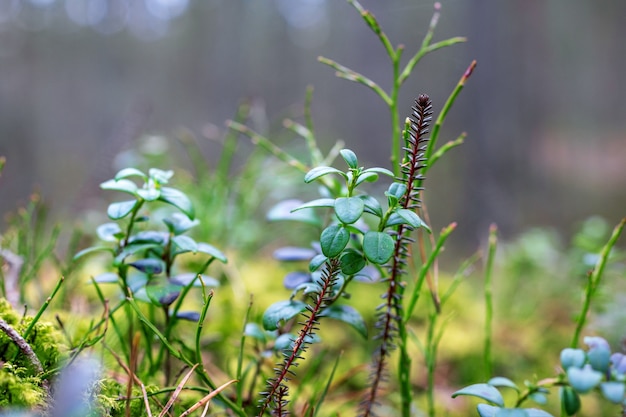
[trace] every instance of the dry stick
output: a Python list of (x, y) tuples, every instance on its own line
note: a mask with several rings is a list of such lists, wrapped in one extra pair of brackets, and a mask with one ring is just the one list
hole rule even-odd
[[(141, 387), (143, 399), (144, 399), (144, 403), (148, 416), (148, 417), (152, 417), (151, 411), (149, 406), (149, 402), (147, 392), (143, 383), (133, 372), (131, 372), (130, 368), (124, 364), (120, 356), (107, 346), (105, 344), (105, 347), (112, 355), (116, 360), (122, 369), (129, 375), (129, 379), (132, 379), (135, 383)], [(129, 396), (125, 399), (128, 401), (132, 398)]]
[(185, 417), (189, 415), (196, 410), (206, 404), (208, 405), (209, 401), (220, 393), (220, 392), (233, 383), (238, 382), (238, 380), (231, 380), (218, 387), (212, 392), (200, 400), (190, 408), (180, 415), (180, 417)]
[[(42, 374), (44, 371), (41, 363), (31, 347), (21, 335), (7, 323), (4, 319), (0, 318), (0, 328), (17, 346), (29, 360), (31, 364), (38, 374)], [(48, 381), (42, 378), (42, 385), (48, 397), (50, 393), (50, 389)]]
[(180, 394), (184, 386), (194, 372), (198, 364), (195, 364), (182, 379), (180, 383), (177, 386), (169, 401), (168, 401), (163, 409), (160, 413), (158, 417), (163, 417), (166, 413), (171, 407)]

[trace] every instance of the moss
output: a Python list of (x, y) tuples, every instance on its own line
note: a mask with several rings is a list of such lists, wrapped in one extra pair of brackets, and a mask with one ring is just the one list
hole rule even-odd
[(40, 385), (41, 379), (29, 375), (29, 370), (21, 367), (16, 367), (9, 363), (5, 363), (0, 370), (0, 409), (10, 406), (14, 407), (18, 406), (31, 408), (41, 406), (45, 399), (45, 394)]

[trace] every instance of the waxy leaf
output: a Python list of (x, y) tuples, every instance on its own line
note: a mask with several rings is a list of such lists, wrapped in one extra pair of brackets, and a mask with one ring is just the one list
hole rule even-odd
[(322, 254), (319, 254), (314, 257), (309, 263), (309, 272), (313, 272), (319, 269), (328, 259), (327, 257)]
[(187, 231), (193, 227), (199, 224), (199, 220), (191, 220), (185, 215), (181, 213), (173, 213), (173, 214), (163, 219), (163, 221), (166, 225), (169, 231), (175, 235), (179, 235)]
[(371, 167), (373, 168), (369, 168), (362, 171), (362, 174), (374, 173), (381, 174), (391, 177), (395, 177), (394, 176), (393, 172), (387, 169), (379, 167)]
[(135, 207), (138, 203), (137, 200), (126, 201), (113, 203), (108, 206), (107, 213), (108, 217), (114, 220), (119, 220), (125, 217), (132, 212)]
[(602, 379), (603, 375), (602, 373), (594, 370), (588, 365), (587, 365), (581, 369), (573, 367), (567, 368), (567, 374), (570, 385), (579, 393), (585, 393), (598, 386)]
[(368, 332), (366, 324), (359, 312), (351, 306), (345, 305), (338, 305), (334, 304), (324, 310), (320, 316), (327, 317), (339, 320), (350, 325), (362, 336), (367, 339)]
[(430, 229), (427, 225), (414, 211), (406, 209), (397, 209), (395, 213), (397, 213), (401, 218), (405, 220), (405, 223), (413, 227), (413, 228), (417, 228), (421, 227), (426, 228), (430, 233)]
[(169, 235), (165, 232), (156, 231), (150, 230), (145, 230), (137, 233), (130, 238), (129, 242), (134, 244), (143, 243), (152, 243), (160, 245), (166, 245), (169, 239)]
[(355, 184), (357, 185), (357, 186), (366, 181), (371, 182), (375, 182), (378, 178), (378, 174), (371, 172), (367, 173), (364, 173), (360, 174)]
[(363, 199), (364, 207), (364, 211), (368, 213), (372, 214), (380, 218), (383, 216), (382, 208), (378, 200), (371, 196), (367, 195), (362, 195), (357, 198)]
[(480, 383), (471, 385), (459, 390), (452, 394), (452, 398), (454, 398), (461, 395), (478, 397), (498, 406), (504, 407), (504, 401), (502, 396), (498, 390), (494, 387), (490, 385), (484, 383)]
[(284, 279), (283, 282), (284, 287), (291, 290), (296, 288), (302, 284), (313, 281), (310, 273), (299, 271), (295, 271), (287, 274)]
[(190, 200), (185, 194), (178, 190), (173, 188), (165, 187), (161, 187), (161, 194), (158, 200), (165, 202), (174, 206), (181, 210), (185, 214), (192, 220), (195, 218), (195, 213), (192, 204)]
[(388, 189), (385, 193), (386, 196), (393, 199), (396, 202), (400, 200), (405, 194), (407, 189), (407, 186), (403, 183), (402, 183), (395, 182), (390, 185)]
[(137, 195), (138, 195), (143, 199), (147, 201), (156, 201), (161, 195), (161, 191), (158, 189), (151, 187), (146, 189), (142, 188), (137, 190)]
[(305, 310), (307, 304), (301, 301), (289, 300), (285, 300), (273, 304), (264, 312), (262, 320), (263, 325), (266, 330), (277, 330), (281, 321), (287, 321), (293, 318)]
[(487, 383), (488, 384), (497, 387), (508, 387), (513, 389), (519, 392), (519, 389), (515, 383), (511, 380), (507, 378), (503, 377), (495, 377), (490, 379)]
[(281, 202), (276, 205), (268, 212), (267, 217), (268, 221), (296, 221), (317, 226), (321, 226), (321, 219), (316, 215), (314, 210), (310, 209), (295, 210), (304, 203), (300, 200), (294, 199), (289, 199)]
[(286, 262), (291, 262), (308, 261), (317, 255), (316, 251), (310, 248), (294, 247), (283, 247), (276, 249), (273, 253), (273, 258), (279, 261)]
[(395, 243), (392, 237), (385, 233), (370, 231), (365, 233), (363, 241), (363, 250), (365, 255), (370, 262), (380, 265), (384, 264), (392, 257), (394, 249)]
[(96, 231), (100, 239), (106, 241), (112, 242), (116, 242), (124, 236), (124, 232), (121, 229), (117, 223), (106, 223), (99, 226)]
[(561, 351), (560, 357), (561, 365), (565, 370), (571, 367), (582, 368), (586, 360), (586, 356), (585, 352), (581, 349), (566, 348)]
[(123, 248), (121, 252), (117, 254), (113, 262), (115, 266), (119, 266), (127, 257), (150, 249), (160, 249), (161, 245), (157, 243), (144, 243), (141, 242), (137, 243), (130, 243)]
[(338, 219), (343, 223), (347, 224), (351, 224), (355, 222), (360, 218), (363, 213), (364, 209), (364, 202), (360, 198), (356, 197), (343, 197), (341, 198), (337, 198), (334, 203), (335, 213)]
[(340, 154), (348, 166), (353, 169), (357, 169), (358, 167), (358, 162), (356, 154), (351, 150), (349, 149), (342, 149), (341, 151), (340, 149)]
[[(580, 398), (578, 394), (572, 387), (568, 386), (564, 386), (560, 388), (560, 395), (562, 408), (569, 417), (577, 413), (581, 406)], [(571, 369), (577, 369), (576, 367)]]
[(137, 196), (137, 191), (138, 187), (135, 183), (126, 179), (122, 179), (118, 181), (114, 180), (109, 180), (101, 184), (100, 183), (100, 187), (105, 190), (111, 190), (125, 192)]
[(616, 404), (622, 403), (624, 401), (625, 391), (625, 386), (624, 382), (609, 381), (611, 382), (602, 382), (600, 386), (603, 395), (606, 399)]
[(326, 166), (322, 166), (320, 167), (316, 167), (311, 170), (306, 174), (304, 179), (305, 183), (309, 183), (325, 175), (333, 173), (338, 174), (342, 176), (347, 179), (347, 175), (343, 172), (335, 168)]
[(146, 274), (151, 275), (160, 274), (165, 268), (165, 264), (162, 260), (158, 259), (150, 258), (142, 259), (136, 261), (129, 264), (138, 270)]
[(175, 249), (175, 254), (190, 252), (196, 253), (198, 250), (198, 245), (195, 240), (187, 236), (182, 235), (172, 237), (172, 241), (178, 249)]
[(215, 258), (223, 263), (227, 263), (227, 257), (219, 250), (213, 246), (207, 243), (199, 242), (197, 245), (197, 252), (207, 254)]
[(114, 179), (118, 181), (122, 179), (134, 176), (136, 176), (141, 177), (145, 182), (148, 178), (148, 176), (141, 171), (137, 169), (133, 168), (126, 168), (121, 170), (115, 175)]
[(200, 274), (190, 273), (183, 273), (175, 276), (170, 279), (170, 283), (184, 287), (189, 286), (193, 282), (193, 287), (201, 287), (204, 283), (204, 286), (209, 287), (219, 287), (220, 285), (219, 281), (212, 277), (204, 275), (200, 275), (201, 279), (197, 276)]
[(344, 227), (337, 225), (331, 225), (322, 231), (320, 241), (322, 253), (326, 256), (330, 258), (334, 257), (340, 254), (347, 245), (350, 238), (350, 233)]
[(355, 251), (351, 251), (346, 253), (342, 256), (340, 260), (341, 264), (341, 270), (344, 275), (348, 276), (356, 274), (362, 270), (366, 266), (366, 261), (362, 254)]
[(153, 304), (158, 305), (164, 306), (168, 306), (172, 304), (178, 297), (180, 293), (180, 287), (172, 284), (168, 282), (160, 282), (156, 284), (150, 284), (145, 286), (145, 290), (146, 294)]

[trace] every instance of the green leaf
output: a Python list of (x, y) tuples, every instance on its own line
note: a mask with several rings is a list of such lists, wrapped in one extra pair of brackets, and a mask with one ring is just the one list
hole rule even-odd
[(571, 367), (582, 368), (586, 360), (586, 356), (585, 352), (581, 349), (566, 348), (561, 351), (560, 357), (561, 365), (563, 369), (567, 369)]
[(531, 408), (525, 408), (527, 409), (523, 409), (527, 412), (528, 417), (554, 417), (553, 415), (545, 411), (539, 409)]
[(161, 247), (161, 245), (157, 243), (153, 243), (151, 242), (147, 243), (143, 243), (139, 242), (140, 243), (130, 243), (123, 248), (121, 252), (117, 254), (114, 260), (114, 265), (119, 266), (123, 261), (127, 257), (146, 250), (151, 249), (156, 249)]
[(122, 179), (134, 176), (136, 176), (140, 177), (145, 181), (147, 180), (148, 176), (141, 171), (137, 169), (133, 168), (126, 168), (121, 170), (115, 175), (114, 179), (118, 181)]
[(353, 169), (357, 169), (358, 167), (358, 160), (356, 155), (352, 150), (348, 149), (342, 149), (341, 151), (340, 149), (340, 154), (348, 166)]
[(114, 254), (114, 249), (104, 246), (93, 246), (82, 250), (75, 254), (72, 260), (75, 261), (82, 257), (92, 253), (104, 251)]
[(381, 174), (391, 177), (395, 177), (392, 171), (389, 170), (384, 168), (378, 167), (372, 167), (374, 168), (369, 168), (362, 171), (362, 174), (368, 173), (372, 173)]
[(149, 168), (149, 177), (153, 179), (156, 183), (161, 184), (167, 184), (169, 180), (174, 174), (173, 170), (169, 170), (165, 171), (160, 169), (155, 168), (151, 168), (150, 170)]
[(281, 321), (287, 321), (293, 318), (305, 310), (307, 304), (301, 301), (289, 300), (285, 300), (273, 304), (264, 312), (262, 320), (263, 326), (266, 330), (277, 330)]
[(248, 337), (251, 337), (264, 343), (266, 342), (266, 337), (265, 333), (261, 327), (258, 324), (254, 323), (246, 323), (244, 331), (244, 335)]
[(364, 202), (360, 198), (356, 197), (342, 197), (336, 199), (334, 204), (335, 212), (339, 220), (343, 223), (347, 224), (351, 224), (355, 222), (360, 218), (363, 213), (364, 209)]
[(94, 281), (99, 284), (106, 283), (118, 283), (119, 281), (119, 277), (116, 273), (108, 272), (107, 273), (103, 273), (98, 275), (93, 278), (93, 282)]
[(180, 311), (176, 312), (176, 318), (183, 320), (194, 322), (198, 322), (200, 319), (201, 315), (199, 312), (193, 311)]
[(339, 255), (347, 245), (351, 234), (343, 227), (339, 225), (331, 225), (322, 231), (320, 241), (322, 253), (329, 258)]
[(193, 287), (202, 287), (203, 283), (207, 287), (219, 287), (220, 285), (219, 281), (215, 278), (208, 276), (204, 275), (200, 275), (201, 279), (198, 278), (199, 274), (193, 273), (182, 273), (170, 278), (170, 283), (184, 287), (189, 285), (193, 282)]
[(624, 401), (625, 391), (625, 386), (624, 382), (611, 381), (609, 382), (603, 382), (600, 386), (602, 394), (606, 399), (613, 403), (618, 404), (622, 403)]
[(519, 392), (519, 389), (515, 383), (511, 380), (507, 378), (503, 377), (495, 377), (490, 379), (490, 380), (486, 383), (495, 387), (508, 387), (514, 389), (514, 390)]
[(150, 258), (141, 259), (128, 264), (139, 270), (144, 273), (149, 275), (160, 274), (165, 268), (165, 264), (162, 260), (158, 259)]
[(588, 392), (595, 387), (601, 382), (603, 375), (602, 373), (594, 370), (588, 365), (581, 369), (573, 367), (567, 369), (567, 374), (570, 385), (579, 393), (584, 393)]
[(362, 336), (366, 339), (368, 334), (366, 323), (358, 311), (352, 307), (347, 305), (338, 305), (334, 304), (324, 310), (320, 316), (327, 317), (342, 321), (350, 325)]
[(335, 199), (329, 198), (321, 198), (304, 203), (292, 209), (292, 213), (303, 209), (307, 209), (323, 207), (334, 207), (335, 203)]
[(426, 229), (430, 232), (430, 228), (427, 225), (414, 211), (400, 208), (394, 212), (403, 219), (405, 223), (415, 228), (422, 227)]
[(98, 237), (102, 240), (112, 242), (117, 242), (120, 238), (124, 236), (124, 234), (120, 227), (117, 223), (113, 223), (109, 222), (110, 223), (105, 223), (99, 226), (96, 230)]
[(364, 207), (364, 211), (368, 213), (372, 214), (380, 218), (383, 216), (382, 208), (378, 200), (371, 196), (367, 195), (362, 195), (357, 198), (363, 199)]
[(176, 245), (177, 249), (173, 250), (175, 254), (179, 254), (189, 252), (197, 253), (198, 249), (198, 245), (195, 240), (187, 236), (182, 235), (172, 237), (172, 242)]
[(108, 206), (107, 213), (108, 217), (114, 220), (119, 220), (125, 217), (132, 212), (135, 207), (138, 203), (137, 199), (126, 201), (113, 203)]
[(484, 404), (480, 404), (477, 406), (477, 410), (480, 416), (481, 417), (494, 417), (497, 412), (497, 411), (501, 409), (501, 407), (497, 407), (492, 405)]
[(134, 244), (141, 243), (154, 243), (160, 245), (166, 245), (169, 239), (169, 235), (165, 232), (156, 231), (152, 230), (146, 230), (137, 233), (130, 238), (129, 241)]
[(320, 167), (316, 167), (311, 170), (306, 174), (304, 179), (305, 183), (309, 183), (323, 176), (333, 173), (338, 174), (342, 176), (347, 179), (347, 175), (343, 172), (335, 168), (326, 166), (322, 166)]
[(385, 195), (389, 197), (393, 197), (396, 201), (400, 200), (405, 194), (407, 190), (407, 186), (403, 183), (395, 182), (390, 185), (388, 189), (385, 193)]
[(502, 396), (498, 390), (494, 387), (490, 385), (484, 383), (480, 383), (471, 385), (459, 390), (452, 394), (452, 398), (463, 395), (464, 396), (472, 396), (480, 398), (485, 400), (491, 403), (499, 406), (504, 408), (504, 401)]
[(172, 304), (178, 297), (180, 293), (181, 288), (166, 281), (161, 281), (163, 282), (150, 283), (144, 287), (146, 292), (146, 294), (153, 304), (161, 306), (168, 306)]
[(366, 257), (370, 262), (380, 265), (384, 264), (392, 257), (394, 249), (395, 243), (392, 237), (385, 233), (370, 231), (365, 233), (363, 241), (363, 250)]
[(187, 231), (200, 223), (198, 220), (192, 220), (188, 218), (185, 214), (179, 213), (174, 213), (169, 216), (163, 219), (163, 221), (166, 225), (169, 231), (175, 235), (179, 235)]
[[(562, 408), (569, 417), (577, 413), (581, 406), (580, 398), (578, 394), (572, 387), (568, 386), (564, 386), (560, 388), (560, 395)], [(576, 368), (570, 368), (573, 369), (578, 369)]]
[(314, 257), (309, 263), (309, 271), (312, 272), (316, 271), (318, 269), (326, 262), (328, 258), (325, 256), (321, 254), (320, 254)]
[(105, 190), (109, 190), (125, 192), (130, 194), (134, 196), (138, 196), (137, 192), (138, 188), (136, 184), (129, 180), (125, 179), (117, 180), (109, 180), (101, 184), (100, 183), (100, 188)]
[(197, 245), (197, 252), (207, 254), (213, 257), (223, 263), (227, 263), (227, 257), (219, 250), (213, 246), (207, 243), (199, 242)]
[(193, 206), (189, 198), (182, 192), (176, 189), (167, 187), (161, 187), (161, 194), (158, 200), (165, 202), (174, 206), (181, 210), (185, 214), (192, 220), (195, 218), (195, 214)]
[(267, 219), (270, 221), (295, 221), (316, 226), (321, 227), (322, 223), (320, 219), (312, 209), (305, 209), (294, 211), (304, 203), (300, 200), (292, 199), (282, 201), (270, 209), (267, 215)]
[(367, 173), (362, 173), (359, 175), (355, 184), (358, 186), (359, 185), (366, 181), (371, 182), (375, 182), (378, 178), (378, 174), (371, 172)]
[(148, 188), (142, 188), (137, 190), (137, 195), (139, 195), (144, 200), (149, 202), (158, 200), (161, 195), (161, 191), (159, 189), (152, 187)]
[(362, 270), (366, 266), (366, 261), (362, 254), (355, 251), (351, 251), (344, 254), (340, 259), (341, 263), (341, 270), (344, 275), (348, 276), (356, 274)]
[(273, 252), (272, 257), (277, 260), (283, 262), (296, 262), (309, 261), (317, 255), (317, 251), (313, 249), (309, 248), (295, 247), (287, 246), (289, 247), (282, 247), (277, 249)]
[(501, 408), (495, 413), (495, 417), (528, 417), (528, 414), (525, 409), (517, 408)]

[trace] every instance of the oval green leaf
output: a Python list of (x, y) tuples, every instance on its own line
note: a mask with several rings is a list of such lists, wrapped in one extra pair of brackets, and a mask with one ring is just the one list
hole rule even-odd
[(588, 365), (581, 369), (573, 367), (567, 369), (567, 374), (570, 385), (579, 393), (586, 393), (597, 386), (598, 386), (602, 379), (603, 375), (602, 373), (594, 370)]
[(600, 385), (601, 391), (603, 396), (612, 403), (619, 404), (624, 401), (625, 391), (625, 386), (624, 382), (611, 381), (609, 382), (605, 382)]
[(335, 168), (326, 166), (321, 166), (312, 169), (306, 174), (304, 179), (305, 183), (309, 183), (321, 177), (332, 173), (340, 175), (347, 179), (347, 175), (343, 172)]
[(341, 264), (341, 270), (344, 275), (348, 276), (356, 274), (362, 270), (366, 266), (366, 261), (364, 257), (359, 253), (355, 251), (351, 251), (346, 253), (342, 256), (340, 260)]
[(367, 173), (361, 173), (358, 177), (356, 183), (355, 183), (357, 186), (366, 181), (371, 182), (375, 182), (378, 178), (378, 174), (371, 172)]
[(348, 166), (353, 169), (357, 169), (358, 167), (358, 160), (356, 155), (352, 150), (348, 149), (342, 149), (341, 151), (340, 149), (340, 154)]
[(161, 190), (160, 196), (157, 200), (165, 202), (178, 208), (192, 220), (195, 218), (195, 214), (193, 206), (190, 199), (185, 194), (178, 190), (173, 188), (167, 187), (162, 187)]
[(112, 242), (117, 242), (124, 234), (120, 227), (117, 223), (106, 223), (97, 227), (96, 231), (98, 236), (102, 240)]
[(343, 322), (351, 326), (362, 336), (367, 339), (368, 332), (366, 324), (364, 320), (358, 311), (352, 307), (347, 305), (332, 305), (325, 309), (320, 316), (332, 318)]
[(380, 218), (383, 216), (382, 208), (378, 200), (371, 196), (367, 195), (362, 195), (358, 197), (363, 200), (364, 206), (364, 211), (368, 213), (372, 214)]
[(487, 383), (488, 384), (497, 387), (508, 387), (513, 389), (519, 392), (519, 389), (515, 383), (511, 380), (507, 378), (503, 377), (495, 377), (490, 379)]
[(404, 209), (400, 208), (395, 211), (405, 222), (407, 224), (415, 228), (423, 227), (430, 231), (430, 229), (424, 221), (413, 211), (408, 209)]
[(126, 168), (121, 170), (115, 175), (114, 179), (118, 181), (122, 179), (130, 177), (135, 176), (141, 177), (144, 181), (147, 180), (148, 176), (141, 171), (137, 169), (133, 168)]
[(191, 220), (185, 215), (181, 213), (173, 213), (173, 214), (163, 219), (163, 221), (166, 225), (169, 231), (175, 235), (179, 235), (187, 231), (200, 223), (198, 220)]
[(345, 228), (339, 225), (331, 225), (322, 231), (320, 241), (322, 253), (329, 258), (335, 257), (340, 254), (349, 242), (350, 234)]
[(187, 236), (182, 235), (172, 237), (172, 241), (176, 247), (174, 250), (174, 254), (179, 254), (189, 252), (197, 253), (198, 249), (198, 245), (195, 240)]
[(392, 237), (385, 233), (370, 231), (365, 233), (363, 241), (363, 250), (366, 257), (370, 262), (380, 265), (384, 264), (392, 257), (395, 243)]
[(384, 168), (378, 167), (372, 167), (374, 168), (369, 168), (362, 171), (362, 173), (373, 173), (382, 174), (391, 177), (395, 177), (395, 176), (392, 171), (389, 170)]
[(360, 218), (363, 213), (364, 209), (364, 203), (361, 198), (355, 197), (343, 197), (341, 198), (337, 198), (334, 203), (335, 213), (337, 217), (342, 223), (347, 224), (351, 224), (355, 222)]
[(326, 262), (328, 258), (325, 256), (321, 254), (314, 256), (314, 258), (309, 262), (309, 272), (313, 272), (317, 270)]
[(199, 242), (197, 245), (197, 252), (207, 254), (215, 258), (221, 262), (226, 264), (227, 260), (226, 255), (219, 250), (213, 246), (207, 243)]
[(113, 203), (108, 206), (107, 213), (108, 217), (114, 220), (119, 220), (125, 217), (132, 212), (138, 202), (135, 200), (126, 201)]
[(161, 195), (161, 191), (158, 189), (152, 187), (146, 189), (142, 188), (137, 190), (137, 195), (138, 195), (143, 199), (147, 201), (156, 201)]
[(296, 207), (291, 210), (292, 213), (305, 209), (317, 208), (322, 207), (334, 207), (335, 203), (335, 199), (327, 198), (321, 198), (304, 203)]
[[(562, 408), (569, 417), (577, 413), (581, 406), (580, 398), (578, 394), (572, 387), (568, 386), (560, 387), (560, 395)], [(578, 369), (576, 368), (570, 368), (573, 369)]]
[(452, 394), (452, 398), (463, 395), (464, 396), (472, 396), (480, 398), (487, 401), (500, 407), (504, 407), (504, 401), (502, 396), (498, 390), (494, 387), (490, 385), (484, 383), (480, 383), (471, 385), (459, 390)]
[(165, 268), (165, 264), (162, 260), (158, 259), (150, 258), (142, 259), (136, 261), (129, 264), (138, 270), (146, 274), (151, 275), (160, 274)]
[(125, 192), (137, 196), (137, 191), (138, 187), (135, 183), (126, 179), (122, 179), (118, 181), (114, 180), (109, 180), (101, 184), (100, 185), (101, 189), (107, 190), (111, 190)]
[(263, 326), (266, 330), (277, 330), (281, 321), (287, 321), (304, 311), (307, 305), (306, 303), (300, 301), (290, 300), (285, 300), (273, 304), (264, 312), (262, 320)]

